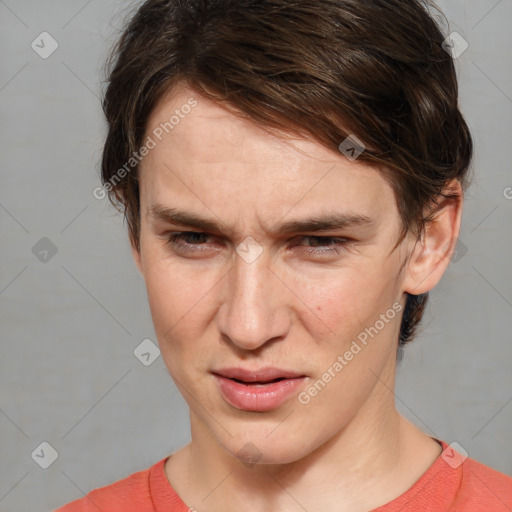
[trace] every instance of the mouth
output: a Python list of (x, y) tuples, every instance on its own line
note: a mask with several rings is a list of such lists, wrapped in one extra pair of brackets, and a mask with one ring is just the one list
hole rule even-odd
[(259, 386), (263, 386), (274, 383), (275, 382), (279, 382), (286, 379), (283, 377), (279, 378), (278, 378), (266, 381), (245, 381), (241, 379), (232, 378), (231, 380), (232, 380), (241, 384), (252, 385)]
[(224, 368), (211, 372), (223, 377), (239, 381), (245, 383), (252, 383), (256, 382), (263, 383), (292, 378), (304, 377), (306, 375), (290, 370), (272, 367), (264, 367), (254, 370), (238, 367), (231, 367), (229, 368)]
[(296, 393), (306, 380), (306, 375), (287, 370), (275, 368), (264, 368), (256, 370), (251, 370), (240, 368), (226, 368), (212, 372), (217, 382), (220, 393), (226, 402), (237, 409), (252, 412), (267, 412), (278, 408)]

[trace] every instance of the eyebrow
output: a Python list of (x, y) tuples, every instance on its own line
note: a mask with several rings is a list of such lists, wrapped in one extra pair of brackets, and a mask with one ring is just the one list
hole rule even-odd
[[(374, 224), (374, 220), (365, 215), (352, 213), (342, 213), (335, 212), (313, 216), (303, 219), (292, 220), (277, 224), (272, 231), (277, 234), (286, 234), (304, 232), (319, 232), (369, 226)], [(189, 227), (211, 232), (223, 232), (221, 225), (215, 221), (200, 216), (194, 213), (168, 207), (158, 204), (153, 204), (149, 210), (150, 215), (155, 218), (165, 222), (183, 227)]]

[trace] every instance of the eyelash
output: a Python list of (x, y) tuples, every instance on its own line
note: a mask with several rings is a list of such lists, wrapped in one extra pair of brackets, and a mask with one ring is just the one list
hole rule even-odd
[[(327, 254), (331, 255), (335, 254), (339, 255), (347, 250), (346, 246), (350, 243), (349, 239), (341, 237), (315, 236), (302, 235), (297, 238), (304, 239), (314, 240), (317, 242), (335, 242), (335, 244), (329, 244), (319, 247), (328, 247), (330, 248), (318, 250), (313, 247), (309, 248), (306, 245), (306, 252), (310, 254), (317, 255)], [(172, 247), (187, 250), (194, 252), (205, 251), (198, 246), (205, 245), (204, 243), (196, 244), (184, 241), (185, 239), (196, 236), (203, 237), (208, 237), (208, 234), (200, 232), (176, 232), (167, 237), (167, 243)]]

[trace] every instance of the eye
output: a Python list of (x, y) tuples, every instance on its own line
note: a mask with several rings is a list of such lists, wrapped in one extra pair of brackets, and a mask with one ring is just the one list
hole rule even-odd
[(208, 234), (200, 232), (176, 232), (171, 234), (167, 238), (167, 243), (172, 247), (179, 250), (192, 251), (202, 251), (205, 250), (199, 246), (203, 245), (207, 245), (205, 240), (210, 236)]
[(299, 236), (299, 240), (311, 242), (301, 247), (309, 253), (312, 254), (340, 254), (346, 251), (346, 246), (350, 243), (350, 239), (339, 237), (332, 237), (310, 236)]

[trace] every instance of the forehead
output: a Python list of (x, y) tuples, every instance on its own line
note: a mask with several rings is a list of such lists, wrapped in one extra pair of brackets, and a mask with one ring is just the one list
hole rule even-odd
[[(179, 85), (161, 98), (148, 119), (146, 135), (155, 138), (156, 145), (141, 164), (141, 187), (144, 191), (143, 195), (152, 195), (151, 202), (163, 204), (177, 202), (193, 204), (204, 211), (205, 206), (225, 211), (228, 207), (226, 201), (229, 195), (230, 204), (239, 206), (239, 211), (275, 212), (282, 215), (293, 205), (294, 213), (311, 210), (312, 206), (355, 210), (359, 215), (389, 214), (395, 204), (393, 191), (385, 179), (376, 169), (357, 161), (351, 162), (340, 153), (332, 151), (313, 139), (287, 134), (276, 136), (249, 120), (241, 118), (191, 89)], [(153, 134), (162, 132), (160, 141)]]
[[(225, 148), (229, 146), (243, 154), (244, 148), (249, 141), (262, 143), (270, 150), (279, 151), (288, 154), (301, 151), (310, 156), (310, 158), (332, 160), (332, 151), (319, 144), (311, 138), (307, 139), (290, 133), (279, 132), (278, 136), (270, 134), (267, 130), (252, 121), (235, 114), (220, 104), (205, 97), (181, 83), (179, 83), (158, 101), (149, 118), (146, 131), (149, 135), (154, 129), (161, 127), (173, 117), (171, 131), (167, 125), (169, 133), (165, 133), (165, 125), (163, 137), (183, 151), (193, 150), (194, 154), (207, 154), (211, 157), (216, 156), (223, 161)], [(189, 108), (190, 103), (195, 105)]]

